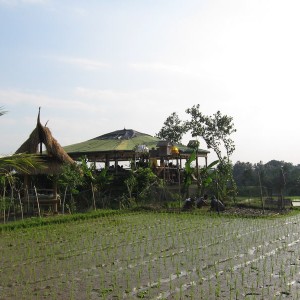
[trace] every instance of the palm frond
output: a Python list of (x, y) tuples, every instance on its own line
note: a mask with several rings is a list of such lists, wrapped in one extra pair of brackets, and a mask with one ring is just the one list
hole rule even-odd
[(19, 154), (14, 154), (9, 156), (1, 157), (0, 158), (0, 175), (3, 175), (13, 170), (25, 173), (29, 173), (31, 169), (39, 168), (43, 168), (43, 163), (41, 159), (40, 159), (38, 155), (28, 154), (23, 153)]
[(7, 113), (8, 112), (4, 110), (2, 106), (0, 108), (0, 116), (1, 116)]

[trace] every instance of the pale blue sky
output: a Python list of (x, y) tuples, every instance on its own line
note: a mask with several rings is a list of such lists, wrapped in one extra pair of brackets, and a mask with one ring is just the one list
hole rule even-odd
[[(42, 107), (42, 123), (47, 122), (54, 136), (63, 146), (83, 141), (108, 132), (124, 128), (133, 129), (153, 135), (159, 131), (164, 121), (172, 112), (176, 112), (184, 119), (188, 117), (185, 113), (186, 109), (199, 103), (204, 114), (212, 114), (218, 110), (233, 117), (237, 132), (233, 137), (237, 146), (232, 161), (266, 162), (272, 159), (282, 160), (296, 164), (300, 163), (300, 142), (298, 138), (299, 120), (300, 42), (298, 33), (300, 28), (300, 2), (296, 0), (289, 1), (267, 0), (200, 1), (192, 0), (151, 0), (147, 1), (111, 0), (107, 1), (41, 0), (0, 0), (0, 103), (9, 113), (1, 117), (0, 154), (12, 154), (35, 128), (38, 106)], [(201, 148), (207, 148), (203, 141)]]

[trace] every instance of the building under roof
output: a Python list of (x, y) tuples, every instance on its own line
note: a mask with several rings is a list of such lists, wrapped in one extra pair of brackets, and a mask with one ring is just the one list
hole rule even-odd
[[(75, 160), (77, 160), (84, 156), (91, 162), (103, 162), (108, 167), (112, 161), (117, 165), (118, 161), (135, 161), (141, 158), (152, 158), (168, 160), (169, 159), (185, 159), (189, 157), (193, 150), (193, 149), (181, 144), (176, 144), (172, 145), (166, 141), (162, 141), (156, 137), (130, 129), (124, 129), (111, 132), (86, 141), (63, 147), (67, 154)], [(207, 156), (209, 151), (201, 149), (198, 149), (198, 157), (202, 157), (205, 158), (205, 164), (207, 164)], [(174, 149), (178, 149), (175, 152)]]

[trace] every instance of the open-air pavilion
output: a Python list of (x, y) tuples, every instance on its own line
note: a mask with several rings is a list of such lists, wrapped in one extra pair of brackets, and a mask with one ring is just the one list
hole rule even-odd
[[(189, 158), (194, 149), (181, 144), (172, 144), (166, 141), (163, 141), (156, 137), (130, 129), (123, 129), (114, 131), (91, 139), (86, 141), (63, 147), (72, 159), (78, 160), (84, 156), (90, 163), (101, 163), (107, 168), (115, 169), (116, 174), (120, 169), (120, 165), (124, 162), (129, 163), (130, 168), (134, 168), (145, 163), (150, 163), (151, 166), (156, 169), (158, 174), (162, 174), (166, 180), (172, 180), (171, 173), (182, 169), (185, 161)], [(196, 165), (199, 165), (198, 159), (203, 157), (204, 161), (203, 165), (207, 165), (207, 156), (209, 151), (201, 149), (197, 149), (197, 154)]]

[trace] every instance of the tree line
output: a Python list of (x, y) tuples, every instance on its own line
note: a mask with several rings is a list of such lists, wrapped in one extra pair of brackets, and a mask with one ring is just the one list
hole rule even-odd
[(296, 165), (287, 162), (275, 160), (272, 160), (266, 163), (261, 162), (255, 163), (237, 161), (233, 166), (233, 176), (238, 188), (238, 194), (241, 196), (258, 196), (260, 187), (263, 187), (264, 196), (273, 196), (282, 193), (287, 196), (300, 195), (300, 164)]

